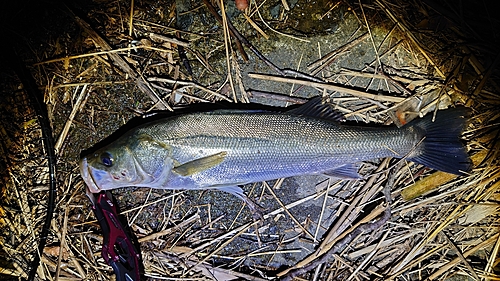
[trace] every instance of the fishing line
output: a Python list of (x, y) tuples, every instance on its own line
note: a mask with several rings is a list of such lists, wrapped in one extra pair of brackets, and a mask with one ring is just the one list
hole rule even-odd
[(47, 163), (49, 170), (49, 190), (47, 208), (47, 212), (41, 232), (38, 248), (31, 263), (30, 269), (27, 281), (33, 281), (40, 262), (40, 256), (46, 244), (55, 205), (56, 189), (56, 178), (55, 180), (56, 166), (54, 144), (51, 127), (49, 121), (47, 109), (44, 102), (43, 95), (38, 89), (38, 87), (33, 77), (13, 48), (9, 52), (5, 52), (4, 59), (6, 63), (15, 73), (18, 78), (21, 82), (29, 98), (36, 113), (36, 117), (40, 125), (42, 133), (42, 140), (46, 154)]

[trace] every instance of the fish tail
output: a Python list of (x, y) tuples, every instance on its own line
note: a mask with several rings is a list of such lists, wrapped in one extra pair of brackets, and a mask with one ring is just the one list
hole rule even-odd
[(427, 166), (434, 169), (458, 175), (463, 175), (471, 169), (471, 162), (465, 147), (460, 138), (460, 137), (466, 126), (467, 117), (470, 111), (464, 107), (459, 107), (438, 111), (434, 123), (433, 120), (433, 114), (429, 114), (425, 117), (421, 119), (415, 120), (405, 126), (412, 126), (421, 131), (423, 131), (425, 136), (419, 145), (417, 155), (411, 154), (408, 158), (410, 161)]

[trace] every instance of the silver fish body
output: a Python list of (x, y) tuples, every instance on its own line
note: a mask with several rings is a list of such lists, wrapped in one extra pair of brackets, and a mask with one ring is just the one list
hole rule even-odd
[(381, 127), (350, 126), (311, 114), (282, 113), (278, 112), (227, 110), (186, 114), (158, 120), (144, 124), (129, 131), (110, 144), (82, 157), (80, 164), (82, 176), (91, 192), (128, 186), (141, 186), (166, 189), (199, 189), (218, 188), (242, 196), (242, 192), (236, 186), (248, 183), (306, 174), (326, 174), (343, 178), (357, 178), (357, 163), (375, 158), (388, 157), (402, 158), (459, 175), (470, 168), (468, 157), (459, 137), (464, 127), (465, 109), (448, 109), (438, 113), (436, 123), (429, 117), (414, 121), (401, 128), (389, 126)]

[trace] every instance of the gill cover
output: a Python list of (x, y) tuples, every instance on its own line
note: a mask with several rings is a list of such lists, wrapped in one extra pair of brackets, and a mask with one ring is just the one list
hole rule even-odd
[(173, 161), (171, 157), (171, 150), (169, 146), (154, 140), (148, 135), (144, 135), (136, 136), (132, 135), (120, 139), (103, 148), (98, 150), (94, 153), (81, 158), (80, 167), (82, 177), (89, 187), (90, 191), (95, 193), (101, 190), (105, 190), (129, 186), (154, 186), (159, 184), (167, 178), (173, 166)]

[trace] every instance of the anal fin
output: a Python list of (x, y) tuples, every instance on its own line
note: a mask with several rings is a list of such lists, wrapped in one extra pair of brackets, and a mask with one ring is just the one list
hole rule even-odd
[(359, 165), (355, 163), (355, 164), (350, 163), (352, 164), (347, 164), (340, 166), (337, 167), (331, 170), (322, 173), (325, 175), (341, 179), (359, 179), (363, 178), (359, 175), (358, 171), (359, 169)]

